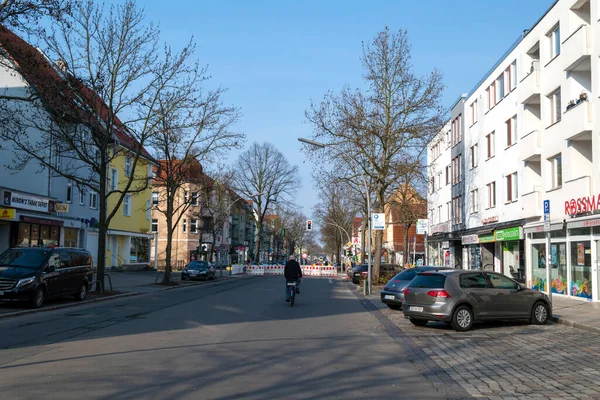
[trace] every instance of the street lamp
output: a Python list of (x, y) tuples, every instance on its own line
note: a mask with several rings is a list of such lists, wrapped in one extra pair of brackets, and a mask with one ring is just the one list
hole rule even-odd
[[(366, 180), (364, 173), (361, 168), (357, 168), (360, 174), (364, 184), (365, 188), (365, 192), (367, 203), (367, 214), (368, 220), (367, 224), (368, 234), (367, 246), (368, 256), (368, 285), (367, 294), (371, 294), (372, 289), (371, 258), (371, 215), (370, 196), (369, 187)], [(319, 148), (332, 147), (332, 145), (329, 145), (319, 142), (303, 138), (298, 138), (299, 141)], [(352, 163), (359, 164), (351, 158), (347, 158), (346, 154), (339, 152), (338, 153), (341, 157), (347, 160)]]
[[(345, 228), (344, 228), (336, 223), (327, 221), (322, 221), (326, 224), (334, 226), (338, 228), (340, 235), (340, 243), (342, 248), (344, 247), (343, 245), (343, 241), (342, 230), (346, 233), (348, 240), (349, 243), (353, 243), (352, 242), (348, 233)], [(341, 260), (337, 260), (340, 261), (340, 273), (342, 270)]]

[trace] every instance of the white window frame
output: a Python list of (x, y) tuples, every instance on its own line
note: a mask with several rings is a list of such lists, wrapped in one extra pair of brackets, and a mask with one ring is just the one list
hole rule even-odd
[(159, 224), (158, 219), (152, 219), (151, 224), (151, 232), (156, 233), (157, 233), (159, 228)]
[(506, 85), (505, 81), (504, 72), (500, 74), (496, 80), (496, 96), (497, 94), (496, 104), (506, 96)]
[(451, 219), (451, 201), (447, 201), (449, 202), (446, 202), (447, 213), (447, 217), (446, 221), (450, 221)]
[(146, 202), (146, 219), (149, 220), (151, 219), (151, 210), (152, 206), (151, 203), (152, 202), (149, 198)]
[(114, 191), (118, 190), (118, 169), (114, 168), (112, 168), (111, 171), (111, 190)]
[(471, 203), (472, 201), (471, 208), (471, 214), (474, 214), (478, 212), (479, 210), (479, 198), (478, 189), (475, 189), (471, 191)]
[(182, 221), (182, 232), (184, 232), (184, 234), (187, 230), (187, 221), (188, 220), (184, 219)]
[(562, 118), (562, 106), (561, 91), (561, 87), (559, 87), (548, 95), (549, 105), (550, 125), (560, 122)]
[(476, 99), (471, 103), (470, 107), (471, 117), (471, 126), (472, 126), (478, 122), (477, 109), (478, 100)]
[(471, 147), (470, 153), (471, 159), (471, 169), (476, 168), (478, 165), (478, 145), (477, 143), (472, 146)]
[(442, 223), (442, 206), (440, 205), (439, 204), (438, 209), (437, 222), (438, 224)]
[[(550, 182), (549, 182), (551, 189), (556, 189), (562, 187), (563, 181), (562, 156), (562, 152), (548, 159), (550, 166)], [(560, 173), (558, 172), (560, 168)]]
[(199, 220), (195, 219), (190, 219), (190, 233), (197, 233), (198, 229), (197, 222)]
[(126, 155), (125, 158), (125, 163), (124, 167), (125, 171), (125, 176), (130, 177), (132, 173), (132, 165), (133, 161), (131, 155)]
[(79, 191), (79, 204), (81, 205), (85, 205), (86, 195), (85, 189), (84, 188), (80, 188)]
[(514, 172), (505, 176), (506, 204), (514, 202), (518, 200), (518, 173)]
[(196, 190), (195, 192), (191, 192), (191, 205), (194, 206), (198, 206), (199, 202), (198, 203), (199, 195), (199, 194)]
[(487, 159), (492, 159), (495, 155), (495, 131), (492, 131), (490, 134), (486, 135), (486, 144), (487, 146), (486, 151)]
[(90, 191), (89, 206), (90, 209), (97, 209), (98, 207), (98, 195), (96, 192), (92, 191)]
[(549, 31), (547, 35), (549, 42), (549, 49), (550, 61), (559, 55), (561, 51), (560, 34), (560, 24), (558, 23)]
[(488, 209), (491, 209), (496, 207), (496, 183), (495, 181), (487, 184), (488, 198)]
[(516, 144), (517, 142), (517, 117), (515, 114), (514, 116), (507, 120), (505, 124), (506, 126), (506, 146), (507, 148), (512, 146)]
[(129, 217), (131, 216), (131, 206), (132, 208), (131, 200), (131, 196), (130, 194), (126, 194), (123, 199), (123, 215)]
[(157, 192), (152, 192), (152, 204), (153, 206), (157, 206), (159, 203), (159, 193)]

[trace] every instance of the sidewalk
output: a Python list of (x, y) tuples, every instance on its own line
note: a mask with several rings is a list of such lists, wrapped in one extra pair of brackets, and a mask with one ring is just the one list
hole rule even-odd
[[(562, 324), (576, 328), (600, 333), (600, 303), (596, 303), (553, 295), (552, 300), (553, 307), (552, 318), (555, 323)], [(383, 287), (373, 287), (372, 294), (365, 297), (373, 304), (381, 309), (387, 307), (380, 301), (380, 292)], [(355, 289), (358, 290), (358, 285)], [(362, 294), (362, 287), (360, 291)]]

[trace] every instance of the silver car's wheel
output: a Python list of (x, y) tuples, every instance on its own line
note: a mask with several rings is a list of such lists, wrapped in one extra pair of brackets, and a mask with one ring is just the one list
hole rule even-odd
[(473, 323), (473, 313), (468, 307), (463, 305), (457, 308), (453, 316), (452, 321), (452, 327), (457, 331), (467, 331), (472, 327)]
[(548, 307), (545, 303), (541, 302), (539, 302), (534, 305), (532, 313), (532, 322), (537, 325), (542, 325), (547, 323), (548, 317)]

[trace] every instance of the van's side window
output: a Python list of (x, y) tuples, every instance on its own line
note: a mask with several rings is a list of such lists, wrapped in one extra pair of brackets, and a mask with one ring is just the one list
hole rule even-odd
[(50, 270), (52, 270), (56, 269), (60, 267), (60, 257), (58, 253), (54, 253), (49, 257), (48, 264), (49, 268), (50, 266)]
[(58, 254), (60, 254), (60, 258), (61, 268), (68, 268), (72, 267), (72, 260), (70, 254), (66, 252), (62, 252), (62, 251)]

